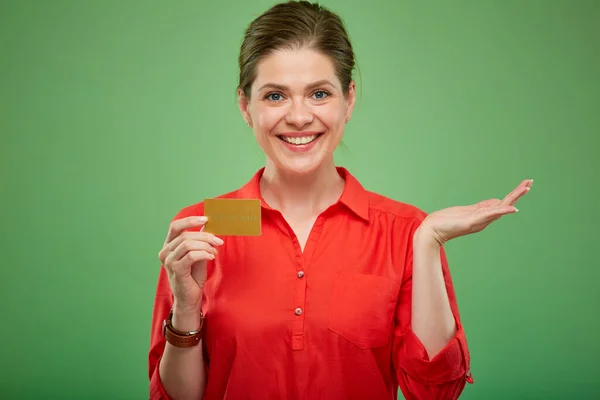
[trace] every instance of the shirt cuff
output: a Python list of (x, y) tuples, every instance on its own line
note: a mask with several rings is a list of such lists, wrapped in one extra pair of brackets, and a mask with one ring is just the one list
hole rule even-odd
[(470, 383), (474, 383), (470, 369), (470, 359), (467, 346), (465, 334), (460, 324), (456, 334), (443, 349), (430, 360), (423, 344), (413, 331), (409, 328), (405, 333), (402, 345), (400, 346), (399, 363), (400, 367), (409, 375), (423, 381), (433, 384), (442, 384), (464, 378)]
[(166, 392), (160, 380), (159, 369), (161, 358), (159, 358), (150, 380), (150, 393), (149, 400), (169, 400), (168, 394)]

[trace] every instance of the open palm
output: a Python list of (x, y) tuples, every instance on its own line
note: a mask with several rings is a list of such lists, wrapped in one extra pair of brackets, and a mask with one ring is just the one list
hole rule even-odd
[(482, 231), (487, 226), (504, 215), (513, 213), (518, 211), (514, 206), (518, 200), (530, 190), (533, 180), (529, 179), (523, 181), (503, 199), (491, 199), (482, 201), (472, 205), (451, 207), (436, 211), (428, 215), (421, 225), (421, 229), (426, 229), (440, 245), (454, 238)]

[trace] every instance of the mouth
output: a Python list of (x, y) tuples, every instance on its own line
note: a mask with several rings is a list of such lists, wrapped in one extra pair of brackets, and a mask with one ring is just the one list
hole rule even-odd
[(304, 146), (309, 144), (315, 141), (325, 133), (319, 133), (311, 135), (303, 136), (293, 136), (295, 137), (281, 135), (277, 135), (278, 138), (285, 143), (297, 146)]

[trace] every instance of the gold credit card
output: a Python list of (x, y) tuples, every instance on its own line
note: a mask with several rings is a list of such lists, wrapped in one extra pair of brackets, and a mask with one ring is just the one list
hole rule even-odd
[(204, 227), (204, 231), (217, 235), (236, 236), (261, 236), (261, 204), (259, 199), (209, 199), (204, 199), (204, 213), (208, 220)]

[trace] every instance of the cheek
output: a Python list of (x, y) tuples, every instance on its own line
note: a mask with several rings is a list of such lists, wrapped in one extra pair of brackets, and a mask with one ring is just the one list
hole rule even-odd
[(267, 107), (258, 110), (257, 114), (257, 121), (258, 127), (262, 130), (267, 132), (273, 129), (277, 124), (284, 116), (281, 108)]
[(266, 136), (276, 128), (279, 122), (283, 119), (284, 115), (281, 111), (281, 109), (270, 107), (266, 107), (262, 109), (258, 109), (255, 115), (255, 128), (257, 128), (256, 135)]
[(316, 108), (314, 114), (328, 129), (336, 130), (344, 125), (345, 115), (342, 109), (336, 104), (326, 105)]

